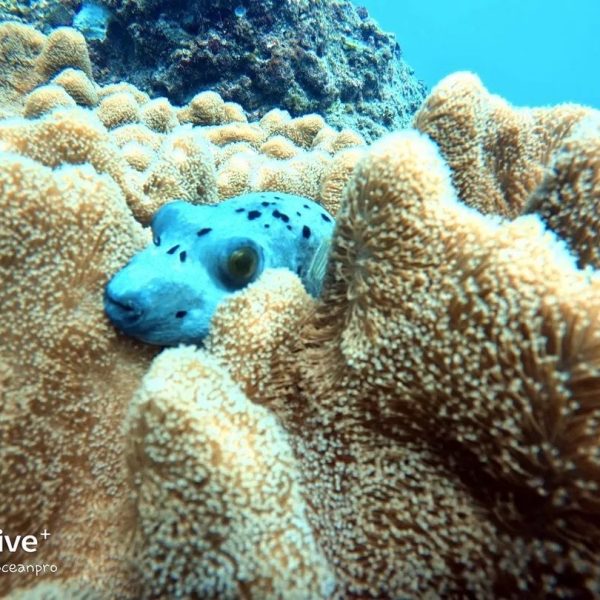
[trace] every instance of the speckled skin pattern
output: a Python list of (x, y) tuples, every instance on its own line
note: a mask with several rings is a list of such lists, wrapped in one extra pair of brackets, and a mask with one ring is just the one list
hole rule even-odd
[[(231, 294), (257, 279), (266, 268), (285, 267), (298, 274), (310, 293), (318, 288), (308, 275), (308, 267), (321, 243), (330, 239), (334, 228), (334, 218), (319, 205), (305, 198), (283, 193), (262, 192), (241, 195), (216, 205), (193, 205), (179, 200), (163, 206), (152, 219), (153, 243), (139, 253), (111, 279), (106, 288), (104, 304), (106, 313), (115, 326), (125, 333), (148, 343), (165, 346), (183, 343), (200, 343), (208, 332), (211, 318), (217, 306)], [(255, 272), (247, 282), (233, 281), (228, 274), (228, 261), (233, 253), (241, 248), (251, 248), (257, 260)]]

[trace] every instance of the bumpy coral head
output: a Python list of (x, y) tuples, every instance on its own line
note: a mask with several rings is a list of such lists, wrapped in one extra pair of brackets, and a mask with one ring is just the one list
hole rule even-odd
[(151, 224), (154, 242), (139, 253), (109, 281), (105, 291), (105, 311), (114, 325), (125, 333), (148, 343), (167, 346), (182, 343), (200, 343), (208, 332), (211, 318), (217, 306), (230, 295), (256, 280), (266, 268), (285, 267), (298, 274), (308, 291), (314, 295), (319, 293), (324, 270), (323, 250), (328, 248), (334, 225), (333, 217), (317, 204), (305, 198), (288, 194), (267, 192), (246, 194), (215, 205), (195, 206), (183, 201), (176, 201), (163, 206), (155, 215)]

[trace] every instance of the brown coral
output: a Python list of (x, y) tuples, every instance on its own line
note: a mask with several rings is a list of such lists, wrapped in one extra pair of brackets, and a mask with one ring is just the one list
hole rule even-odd
[(263, 143), (267, 135), (265, 131), (256, 124), (240, 123), (232, 123), (228, 124), (206, 129), (204, 135), (211, 142), (219, 146), (235, 143), (245, 142), (257, 148)]
[(578, 122), (589, 114), (591, 110), (577, 105), (567, 105), (538, 109), (516, 109), (499, 97), (489, 93), (474, 74), (456, 73), (446, 78), (436, 86), (414, 118), (414, 126), (431, 137), (439, 146), (444, 157), (452, 169), (452, 178), (461, 198), (470, 205), (486, 213), (494, 213), (514, 217), (521, 213), (528, 197), (540, 183), (553, 154)]
[[(226, 114), (225, 103), (218, 93), (210, 91), (204, 91), (195, 95), (186, 107), (182, 108), (179, 112), (179, 119), (181, 123), (192, 123), (198, 125), (220, 125), (226, 121)], [(230, 108), (230, 113), (234, 110)]]
[(158, 152), (156, 160), (149, 166), (143, 186), (144, 196), (143, 203), (136, 207), (136, 213), (142, 221), (147, 222), (158, 208), (168, 201), (175, 198), (186, 200), (198, 204), (209, 204), (217, 201), (214, 161), (207, 143), (202, 137), (192, 130), (182, 129), (173, 132), (165, 139)]
[[(3, 75), (0, 85), (0, 107), (17, 112), (26, 94), (34, 89), (38, 84), (48, 83), (49, 78), (57, 72), (62, 71), (53, 83), (61, 84), (61, 80), (67, 92), (74, 92), (73, 98), (78, 102), (83, 98), (76, 97), (78, 92), (84, 91), (89, 96), (95, 94), (84, 81), (92, 74), (88, 51), (83, 36), (72, 28), (61, 28), (54, 30), (48, 38), (31, 27), (17, 23), (5, 22), (0, 24), (0, 69)], [(82, 77), (73, 76), (73, 72), (81, 73)]]
[(231, 102), (225, 102), (223, 106), (223, 118), (225, 123), (240, 122), (247, 122), (248, 119), (244, 110), (242, 106), (237, 103)]
[(301, 494), (296, 463), (286, 436), (273, 413), (247, 399), (216, 360), (206, 353), (192, 348), (165, 351), (153, 365), (133, 403), (127, 435), (132, 441), (132, 471), (135, 475), (139, 520), (136, 559), (141, 570), (146, 597), (261, 598), (321, 598), (334, 587), (333, 577), (306, 520), (306, 506)]
[(131, 167), (137, 171), (144, 172), (156, 158), (156, 153), (148, 146), (133, 141), (124, 145), (121, 150), (123, 157)]
[[(39, 534), (45, 527), (52, 534), (35, 555), (10, 555), (11, 563), (56, 563), (62, 580), (87, 581), (86, 588), (101, 590), (109, 596), (137, 593), (127, 562), (127, 545), (132, 519), (120, 428), (129, 400), (149, 361), (149, 350), (120, 337), (102, 315), (103, 288), (110, 274), (146, 241), (140, 227), (131, 216), (118, 186), (108, 178), (99, 176), (89, 167), (67, 167), (54, 171), (26, 158), (3, 152), (0, 164), (0, 303), (1, 369), (0, 403), (2, 407), (0, 463), (1, 520), (6, 534)], [(3, 595), (12, 586), (33, 584), (34, 575), (17, 575), (0, 579), (0, 591)]]
[[(410, 131), (374, 145), (351, 178), (340, 214), (324, 296), (315, 316), (306, 322), (309, 303), (284, 325), (279, 340), (262, 352), (263, 320), (287, 314), (284, 307), (261, 302), (249, 291), (218, 310), (207, 346), (255, 402), (274, 410), (287, 430), (300, 465), (304, 492), (310, 503), (309, 521), (336, 573), (339, 597), (499, 596), (592, 593), (600, 583), (595, 553), (600, 541), (598, 437), (600, 433), (600, 282), (577, 270), (561, 244), (532, 216), (498, 224), (456, 200), (448, 172), (431, 143)], [(253, 323), (242, 342), (237, 334), (242, 324)]]
[(169, 101), (165, 98), (160, 98), (148, 102), (142, 107), (141, 114), (142, 122), (155, 132), (163, 133), (167, 133), (176, 127), (179, 123), (175, 109), (171, 105)]
[(68, 68), (62, 71), (53, 79), (53, 83), (57, 84), (64, 88), (67, 93), (74, 99), (77, 104), (84, 106), (95, 106), (98, 102), (98, 94), (95, 86), (91, 79), (82, 71), (78, 69)]
[(144, 124), (126, 124), (111, 131), (111, 138), (117, 146), (121, 147), (131, 142), (135, 142), (148, 147), (155, 151), (159, 149), (163, 141), (163, 137), (159, 133), (154, 131)]
[(97, 113), (99, 118), (107, 129), (113, 129), (120, 126), (131, 123), (137, 123), (141, 120), (140, 108), (134, 96), (127, 92), (120, 92), (104, 97), (100, 103)]
[(289, 159), (301, 153), (301, 149), (297, 146), (289, 139), (283, 136), (278, 135), (270, 137), (265, 143), (263, 143), (260, 148), (260, 152), (270, 157), (278, 159)]
[(30, 121), (17, 119), (0, 123), (0, 139), (3, 143), (3, 149), (20, 153), (50, 167), (56, 167), (63, 164), (80, 164), (89, 163), (100, 173), (107, 173), (114, 179), (126, 196), (128, 202), (134, 205), (140, 202), (140, 192), (127, 179), (126, 163), (116, 147), (111, 142), (106, 130), (93, 113), (77, 107), (70, 109), (58, 109), (40, 119)]
[(36, 62), (36, 67), (41, 77), (47, 79), (62, 70), (69, 67), (79, 69), (84, 72), (86, 76), (91, 77), (91, 64), (85, 39), (81, 33), (73, 28), (65, 27), (61, 27), (52, 31), (47, 40)]
[(126, 82), (121, 82), (112, 84), (101, 87), (98, 91), (99, 100), (115, 94), (126, 93), (131, 94), (135, 99), (139, 106), (143, 106), (150, 101), (148, 94), (139, 90), (134, 86)]
[(331, 160), (329, 154), (316, 152), (304, 152), (287, 160), (280, 160), (276, 159), (264, 160), (259, 164), (251, 184), (252, 190), (265, 191), (280, 191), (298, 195), (318, 200), (321, 180), (324, 170)]
[(286, 123), (282, 133), (296, 144), (304, 148), (308, 148), (312, 145), (313, 141), (319, 132), (324, 128), (326, 124), (324, 120), (320, 115), (314, 114), (310, 114), (295, 118)]
[(543, 219), (547, 226), (568, 243), (570, 248), (576, 253), (581, 266), (591, 266), (596, 269), (600, 269), (600, 245), (597, 240), (600, 229), (600, 154), (600, 112), (583, 120), (574, 130), (572, 135), (565, 140), (555, 154), (541, 183), (528, 200), (523, 212), (536, 212)]
[(335, 215), (339, 209), (345, 185), (349, 180), (354, 169), (358, 162), (365, 155), (365, 150), (361, 148), (350, 148), (345, 150), (338, 152), (334, 159), (326, 166), (321, 179), (319, 197), (322, 203), (331, 214)]
[[(506, 596), (518, 589), (537, 595), (595, 589), (600, 582), (600, 573), (594, 555), (600, 541), (600, 506), (597, 501), (600, 472), (598, 441), (600, 418), (600, 286), (577, 270), (560, 245), (531, 216), (498, 225), (455, 200), (448, 173), (430, 144), (415, 134), (407, 132), (375, 145), (353, 176), (340, 214), (323, 301), (315, 319), (303, 333), (304, 352), (293, 355), (301, 396), (267, 401), (298, 436), (311, 498), (326, 554), (339, 565), (338, 574), (358, 596), (385, 594), (390, 596), (469, 593), (478, 596)], [(360, 561), (360, 541), (380, 539), (384, 529), (386, 545), (371, 547), (368, 561)], [(344, 536), (334, 524), (340, 520), (352, 525)], [(320, 423), (318, 434), (308, 433), (310, 422)], [(326, 482), (343, 481), (338, 490)]]
[(46, 85), (37, 88), (26, 96), (23, 113), (26, 118), (37, 118), (55, 109), (60, 107), (64, 108), (76, 106), (76, 104), (72, 97), (60, 86), (56, 85)]
[(260, 119), (259, 123), (260, 127), (267, 131), (269, 135), (274, 135), (283, 134), (286, 126), (291, 120), (291, 116), (287, 111), (279, 109), (273, 109), (268, 112)]
[(251, 190), (251, 181), (258, 162), (256, 153), (249, 151), (241, 151), (233, 154), (226, 160), (222, 162), (217, 172), (216, 183), (220, 200), (236, 196)]
[(24, 95), (33, 89), (39, 83), (39, 76), (36, 71), (36, 61), (44, 46), (46, 39), (44, 35), (32, 28), (18, 23), (7, 22), (0, 24), (0, 67), (2, 74), (0, 81), (0, 105), (6, 108), (11, 108), (19, 105)]

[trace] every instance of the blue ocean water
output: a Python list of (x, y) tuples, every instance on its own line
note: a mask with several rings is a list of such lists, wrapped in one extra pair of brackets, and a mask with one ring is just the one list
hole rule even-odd
[(356, 4), (365, 7), (384, 29), (395, 33), (408, 63), (415, 69), (417, 76), (431, 86), (449, 73), (459, 70), (470, 70), (476, 72), (489, 90), (518, 105), (539, 106), (564, 102), (575, 102), (600, 108), (600, 0), (355, 0)]

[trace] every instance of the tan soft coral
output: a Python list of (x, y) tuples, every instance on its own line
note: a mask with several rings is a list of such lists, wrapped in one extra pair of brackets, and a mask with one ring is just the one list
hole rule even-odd
[[(261, 301), (259, 291), (273, 285), (267, 279), (218, 310), (207, 346), (254, 402), (274, 410), (289, 435), (299, 463), (304, 496), (310, 499), (309, 521), (336, 575), (338, 597), (413, 597), (469, 594), (477, 597), (591, 593), (600, 586), (600, 573), (595, 556), (600, 540), (600, 461), (598, 453), (600, 418), (600, 281), (578, 270), (562, 245), (533, 216), (497, 223), (456, 200), (448, 172), (431, 143), (414, 132), (391, 137), (373, 147), (351, 178), (340, 213), (324, 295), (313, 317), (308, 299), (287, 310), (284, 299), (293, 297), (293, 283), (282, 284), (279, 303)], [(276, 315), (285, 325), (263, 329)], [(262, 345), (272, 330), (275, 342)]]
[[(131, 215), (118, 186), (107, 177), (100, 176), (89, 166), (68, 166), (54, 171), (29, 159), (4, 152), (0, 164), (0, 339), (1, 388), (0, 511), (4, 532), (11, 535), (40, 534), (45, 527), (51, 534), (47, 541), (41, 539), (38, 553), (10, 555), (10, 562), (56, 564), (62, 581), (72, 579), (90, 590), (101, 590), (106, 596), (137, 595), (129, 564), (129, 540), (133, 516), (120, 428), (132, 394), (152, 356), (148, 349), (119, 336), (104, 317), (102, 308), (103, 288), (109, 276), (145, 243), (146, 237)], [(33, 582), (34, 576), (17, 574), (0, 579), (0, 593)]]
[(528, 199), (524, 212), (534, 212), (540, 215), (548, 227), (565, 240), (576, 254), (580, 265), (600, 269), (600, 245), (598, 241), (598, 231), (600, 231), (600, 112), (596, 112), (577, 125), (555, 154), (541, 183)]
[(347, 149), (340, 151), (330, 163), (325, 168), (322, 175), (320, 184), (319, 197), (322, 203), (331, 214), (335, 215), (339, 209), (343, 195), (344, 187), (349, 180), (357, 164), (367, 151), (363, 148), (357, 147)]
[(135, 558), (144, 584), (144, 597), (261, 598), (316, 598), (326, 596), (334, 587), (333, 577), (306, 519), (306, 505), (302, 495), (296, 463), (286, 435), (273, 413), (249, 400), (215, 359), (205, 352), (190, 347), (164, 352), (146, 375), (141, 390), (133, 401), (127, 434), (132, 446), (131, 469), (135, 479), (138, 520)]
[(68, 27), (59, 27), (50, 33), (39, 57), (36, 62), (36, 67), (41, 77), (47, 79), (63, 69), (68, 67), (80, 69), (89, 77), (91, 77), (91, 64), (86, 42), (84, 37), (78, 30)]
[(77, 106), (75, 102), (72, 98), (61, 86), (55, 85), (46, 85), (37, 88), (27, 96), (23, 109), (23, 116), (29, 119), (39, 117), (50, 112), (56, 108), (65, 108)]
[(107, 131), (92, 112), (77, 108), (59, 109), (32, 121), (15, 119), (10, 121), (0, 122), (0, 139), (3, 149), (20, 153), (52, 168), (65, 164), (90, 164), (100, 173), (106, 173), (118, 184), (130, 204), (135, 206), (141, 202), (141, 191), (127, 179), (126, 162), (110, 139)]
[(0, 66), (3, 76), (0, 80), (0, 107), (5, 110), (18, 110), (24, 96), (39, 83), (39, 76), (36, 70), (36, 60), (44, 47), (46, 36), (32, 28), (18, 23), (6, 22), (0, 24)]
[(84, 106), (95, 106), (98, 101), (98, 94), (94, 83), (81, 69), (66, 68), (57, 75), (52, 81), (56, 84), (64, 88), (67, 93), (74, 99), (77, 104)]
[(172, 132), (169, 136), (165, 137), (154, 162), (148, 167), (143, 187), (145, 195), (144, 204), (139, 206), (136, 212), (145, 223), (159, 207), (171, 199), (182, 199), (197, 204), (208, 204), (216, 202), (217, 198), (215, 179), (214, 159), (206, 140), (195, 131), (183, 127)]
[(333, 159), (327, 154), (322, 152), (303, 152), (287, 160), (270, 159), (262, 160), (258, 165), (255, 173), (251, 181), (251, 191), (279, 191), (299, 195), (319, 201), (320, 186), (324, 170)]
[(104, 97), (100, 103), (97, 112), (97, 116), (108, 130), (130, 123), (138, 123), (141, 119), (140, 108), (136, 99), (133, 95), (127, 92), (120, 92)]
[[(328, 554), (334, 555), (358, 596), (384, 588), (390, 595), (467, 592), (476, 595), (505, 595), (518, 589), (538, 594), (598, 587), (600, 575), (594, 553), (600, 542), (600, 508), (597, 497), (600, 474), (598, 443), (600, 416), (600, 282), (576, 270), (572, 260), (533, 216), (498, 225), (455, 200), (447, 171), (429, 143), (411, 132), (387, 140), (373, 147), (351, 181), (333, 245), (329, 278), (316, 320), (303, 333), (305, 351), (292, 357), (298, 368), (300, 399), (288, 398), (283, 422), (297, 430), (313, 484), (305, 490), (322, 512), (317, 525)], [(357, 539), (378, 539), (383, 526), (388, 542), (381, 552), (374, 550), (369, 568), (357, 561)], [(329, 488), (316, 502), (324, 482), (334, 480), (337, 469), (343, 469), (345, 482), (341, 492)], [(315, 436), (304, 434), (306, 423), (326, 413), (328, 424)], [(382, 478), (374, 479), (370, 496), (363, 495), (368, 466), (378, 465)], [(356, 524), (352, 535), (336, 537), (334, 523), (340, 518)], [(383, 565), (402, 565), (390, 572)], [(332, 474), (323, 464), (336, 465)]]
[(175, 110), (166, 98), (158, 98), (158, 99), (150, 101), (143, 106), (141, 113), (141, 117), (144, 123), (152, 130), (161, 133), (168, 133), (179, 124)]
[(515, 108), (501, 98), (489, 93), (475, 75), (468, 73), (457, 73), (446, 78), (436, 86), (414, 118), (414, 126), (435, 141), (452, 170), (452, 178), (462, 200), (484, 212), (514, 217), (521, 213), (528, 197), (541, 182), (554, 153), (569, 135), (575, 125), (593, 111), (578, 105), (564, 105), (548, 108)]
[[(457, 77), (453, 89), (439, 87), (418, 119), (453, 167), (449, 171), (428, 139), (412, 131), (390, 137), (370, 149), (349, 147), (361, 141), (349, 132), (337, 134), (316, 119), (293, 120), (277, 110), (251, 125), (175, 126), (169, 105), (156, 106), (132, 86), (116, 85), (96, 90), (101, 101), (120, 93), (130, 94), (155, 130), (136, 122), (107, 131), (92, 110), (58, 109), (39, 119), (1, 122), (0, 160), (0, 312), (1, 437), (0, 488), (2, 519), (18, 533), (52, 531), (36, 558), (59, 564), (61, 581), (42, 583), (31, 594), (115, 597), (307, 597), (591, 596), (599, 590), (600, 484), (600, 283), (596, 274), (579, 271), (567, 251), (533, 214), (510, 221), (485, 216), (458, 200), (449, 180), (454, 179), (465, 202), (488, 212), (517, 214), (525, 201), (578, 252), (582, 264), (596, 264), (598, 165), (596, 125), (589, 110), (572, 107), (525, 114), (489, 96), (472, 79)], [(218, 309), (204, 350), (181, 348), (162, 353), (133, 395), (153, 353), (116, 334), (102, 315), (103, 283), (148, 237), (129, 212), (144, 220), (176, 193), (200, 203), (209, 193), (259, 189), (267, 182), (334, 200), (343, 195), (322, 299), (313, 302), (292, 273), (269, 272)], [(267, 139), (287, 133), (305, 147), (294, 158), (274, 160), (258, 150)], [(0, 580), (1, 592), (37, 583), (20, 575)], [(454, 138), (455, 116), (466, 115), (460, 136)], [(239, 130), (253, 133), (249, 143), (239, 142)], [(224, 145), (217, 148), (205, 139), (208, 133)]]
[[(136, 217), (146, 224), (154, 211), (166, 202), (178, 197), (193, 202), (210, 202), (216, 199), (211, 190), (217, 189), (221, 199), (249, 191), (275, 190), (302, 194), (319, 202), (324, 164), (338, 160), (345, 164), (339, 171), (348, 175), (347, 162), (341, 155), (343, 148), (363, 142), (359, 135), (350, 131), (337, 132), (327, 126), (320, 115), (308, 115), (293, 119), (284, 111), (273, 110), (258, 122), (250, 123), (240, 105), (226, 102), (216, 93), (208, 91), (199, 93), (183, 108), (172, 107), (166, 98), (153, 99), (126, 82), (97, 86), (90, 77), (89, 54), (80, 33), (68, 28), (60, 28), (47, 37), (26, 26), (11, 24), (0, 24), (0, 66), (8, 75), (0, 92), (0, 113), (21, 113), (30, 119), (45, 117), (19, 130), (23, 140), (16, 149), (49, 165), (82, 160), (66, 156), (70, 143), (75, 147), (88, 144), (90, 128), (85, 125), (93, 124), (93, 138), (102, 137), (103, 167), (87, 158), (98, 169), (111, 175), (123, 190)], [(175, 139), (187, 136), (181, 123), (207, 141), (201, 147), (187, 151), (186, 167), (180, 168), (181, 151), (173, 160), (164, 149), (178, 143)], [(56, 158), (48, 156), (58, 148), (56, 143), (47, 144), (51, 151), (44, 159), (45, 144), (33, 144), (25, 150), (27, 136), (36, 137), (37, 130), (44, 138), (48, 132), (55, 131), (62, 143)], [(256, 150), (251, 161), (241, 164), (239, 159), (227, 162), (226, 158), (241, 144)], [(332, 206), (339, 206), (341, 186), (333, 185), (327, 188), (327, 202)], [(89, 109), (87, 113), (63, 110), (52, 116), (52, 111), (72, 107), (74, 102)], [(277, 165), (269, 163), (271, 157), (291, 162)], [(212, 164), (227, 163), (211, 176)], [(310, 145), (319, 140), (322, 144), (314, 148)], [(66, 140), (72, 134), (81, 139)], [(197, 176), (190, 174), (197, 167)]]

